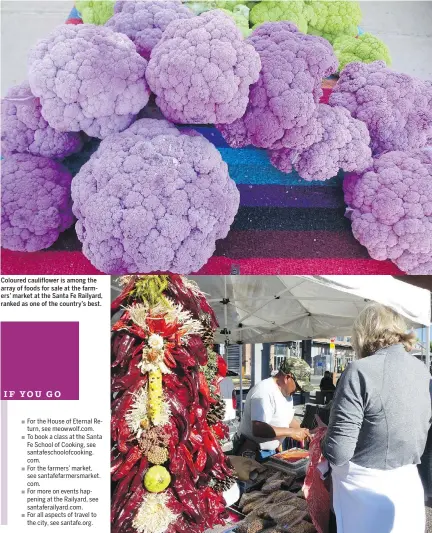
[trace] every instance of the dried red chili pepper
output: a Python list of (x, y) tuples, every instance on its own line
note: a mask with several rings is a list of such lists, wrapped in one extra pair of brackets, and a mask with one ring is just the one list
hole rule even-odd
[(142, 485), (143, 481), (144, 473), (147, 469), (149, 465), (148, 461), (146, 457), (142, 457), (137, 469), (136, 473), (133, 479), (130, 487), (130, 491), (133, 492), (140, 486)]
[(171, 378), (172, 374), (165, 374), (163, 377), (164, 384), (172, 393), (176, 395), (178, 401), (184, 406), (190, 405), (190, 396), (188, 391), (185, 387), (181, 386), (177, 388), (177, 386), (172, 384)]
[(181, 514), (183, 510), (182, 504), (177, 500), (173, 492), (169, 487), (165, 492), (167, 494), (168, 498), (167, 507), (173, 512), (177, 514)]
[(188, 413), (184, 405), (180, 403), (176, 397), (172, 396), (169, 400), (173, 417), (179, 432), (179, 438), (181, 442), (188, 440), (190, 433), (190, 426), (188, 417)]
[(200, 403), (202, 407), (206, 410), (208, 410), (210, 404), (215, 404), (219, 401), (212, 397), (206, 378), (202, 372), (198, 372), (197, 374), (200, 397)]
[(180, 452), (183, 456), (184, 460), (185, 460), (193, 479), (196, 480), (198, 476), (198, 473), (195, 467), (194, 461), (191, 453), (187, 447), (184, 443), (180, 443), (179, 446)]
[(207, 461), (207, 454), (204, 448), (205, 447), (203, 447), (198, 450), (197, 455), (195, 462), (195, 467), (198, 472), (203, 472), (205, 466)]
[(116, 519), (117, 515), (120, 510), (124, 496), (129, 492), (129, 488), (132, 480), (136, 473), (138, 469), (138, 465), (135, 465), (128, 474), (128, 475), (118, 482), (112, 496), (111, 511), (111, 523)]
[(170, 460), (170, 464), (169, 468), (171, 473), (174, 475), (180, 475), (184, 472), (185, 468), (185, 462), (181, 456), (179, 452), (179, 450), (176, 446), (176, 448), (170, 448), (169, 451)]
[(180, 326), (176, 321), (171, 323), (167, 323), (161, 316), (154, 317), (150, 315), (146, 320), (146, 322), (152, 332), (161, 335), (165, 338), (169, 338), (177, 332)]
[(112, 334), (111, 345), (111, 349), (112, 353), (117, 353), (118, 348), (120, 344), (122, 341), (122, 336), (120, 335), (114, 334), (113, 336)]
[(192, 408), (189, 412), (189, 421), (191, 426), (193, 426), (195, 424), (196, 420), (196, 414), (194, 410)]
[(130, 333), (139, 337), (140, 338), (147, 338), (148, 335), (145, 330), (141, 327), (135, 324), (133, 324), (129, 326), (128, 325), (127, 329)]
[(176, 392), (178, 388), (183, 388), (183, 384), (180, 382), (179, 378), (176, 374), (172, 373), (170, 374), (165, 374), (163, 377), (164, 382), (169, 389)]
[(112, 480), (115, 481), (123, 478), (140, 459), (142, 457), (142, 453), (138, 445), (130, 449), (127, 454), (125, 459), (121, 467), (116, 471), (112, 477)]
[(169, 445), (173, 447), (177, 446), (180, 440), (179, 437), (179, 433), (177, 428), (174, 422), (170, 420), (170, 423), (166, 426), (166, 430), (170, 437)]
[(113, 377), (111, 387), (112, 392), (115, 392), (123, 390), (129, 390), (133, 386), (136, 381), (140, 379), (141, 373), (140, 369), (137, 365), (140, 361), (141, 357), (142, 356), (138, 355), (131, 361), (127, 370), (125, 374), (115, 377)]
[(226, 377), (227, 372), (228, 368), (226, 361), (219, 355), (217, 359), (218, 374), (222, 377)]
[[(127, 334), (123, 334), (119, 343), (116, 350), (113, 349), (113, 354), (115, 357), (115, 359), (111, 366), (115, 367), (121, 363), (132, 353), (131, 350), (135, 342), (135, 338)], [(117, 336), (120, 337), (120, 335)]]
[(182, 378), (182, 382), (187, 388), (190, 394), (190, 403), (197, 404), (199, 400), (198, 387), (196, 372), (186, 372)]
[(177, 363), (171, 351), (173, 349), (170, 347), (166, 347), (164, 354), (164, 361), (166, 365), (170, 368), (175, 368), (177, 367)]
[(202, 422), (205, 421), (206, 416), (206, 412), (199, 406), (198, 405), (195, 409), (196, 416), (198, 421)]
[(117, 332), (123, 329), (127, 329), (130, 319), (130, 313), (126, 310), (121, 316), (111, 327), (111, 331), (113, 332)]
[(191, 355), (185, 348), (180, 346), (176, 346), (171, 350), (171, 354), (174, 358), (177, 363), (184, 367), (192, 367), (196, 366), (197, 362), (195, 358), (191, 356)]
[[(139, 507), (146, 492), (143, 486), (136, 488), (135, 492), (131, 493), (124, 503), (124, 505), (119, 514), (113, 526), (116, 533), (120, 533), (123, 527), (129, 525), (128, 523), (132, 521)], [(113, 533), (113, 528), (111, 530)]]
[(229, 429), (223, 422), (219, 421), (214, 425), (212, 425), (211, 429), (218, 438), (222, 440), (228, 438), (229, 434)]
[(203, 434), (204, 446), (207, 453), (207, 462), (205, 467), (205, 471), (208, 472), (212, 470), (214, 466), (219, 460), (219, 450), (214, 441), (211, 437), (210, 431), (204, 431)]
[(201, 514), (199, 510), (199, 495), (195, 491), (193, 487), (190, 483), (186, 483), (183, 478), (180, 482), (177, 478), (176, 482), (178, 483), (173, 487), (175, 493), (182, 504), (184, 509), (184, 514), (188, 515), (196, 524), (202, 523), (204, 519)]
[(189, 437), (189, 441), (193, 449), (196, 450), (203, 447), (203, 439), (201, 435), (197, 433), (195, 429), (193, 428), (192, 427)]
[(199, 391), (205, 398), (209, 400), (210, 398), (210, 393), (207, 381), (203, 373), (198, 371), (197, 375), (198, 379)]
[(113, 315), (117, 310), (118, 310), (125, 299), (127, 298), (134, 287), (136, 278), (135, 276), (132, 276), (130, 280), (116, 299), (112, 301), (111, 306), (111, 310)]
[(188, 342), (188, 348), (189, 352), (198, 363), (203, 366), (207, 364), (208, 360), (207, 350), (203, 342), (202, 338), (198, 335), (190, 335)]
[(118, 470), (118, 469), (123, 462), (124, 458), (123, 457), (120, 453), (116, 456), (112, 454), (111, 457), (111, 474), (112, 474)]

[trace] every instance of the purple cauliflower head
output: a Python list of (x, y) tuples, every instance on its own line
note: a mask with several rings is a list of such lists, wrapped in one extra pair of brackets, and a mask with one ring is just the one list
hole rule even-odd
[(58, 26), (46, 39), (39, 41), (31, 51), (29, 57), (29, 81), (32, 92), (39, 98), (42, 106), (42, 114), (51, 127), (59, 131), (83, 131), (93, 137), (104, 138), (109, 134), (121, 131), (128, 127), (142, 108), (147, 104), (150, 92), (145, 80), (145, 70), (148, 62), (138, 54), (133, 43), (129, 38), (106, 27), (84, 24)]
[(74, 178), (72, 185), (73, 210), (78, 219), (76, 226), (77, 234), (83, 244), (83, 252), (96, 267), (106, 273), (129, 273), (163, 271), (189, 273), (198, 269), (210, 258), (215, 248), (215, 240), (226, 237), (239, 205), (239, 194), (234, 182), (229, 178), (227, 166), (214, 146), (202, 136), (184, 134), (164, 120), (140, 119), (127, 130), (106, 139)]
[(377, 155), (385, 151), (409, 151), (424, 148), (432, 138), (432, 83), (420, 80), (411, 76), (393, 71), (386, 67), (385, 61), (376, 61), (368, 64), (355, 62), (349, 64), (342, 70), (338, 82), (333, 90), (329, 100), (330, 105), (346, 107), (354, 117), (362, 121), (367, 125), (371, 138), (371, 145), (373, 153)]
[(61, 164), (48, 158), (21, 153), (8, 156), (2, 163), (1, 201), (2, 207), (1, 223), (2, 241), (2, 246), (10, 250), (32, 252), (47, 248), (56, 241), (60, 233), (70, 227), (74, 221), (70, 191), (72, 176)]
[(241, 33), (232, 18), (217, 9), (185, 20), (175, 20), (168, 25), (160, 41), (153, 49), (146, 73), (146, 77), (151, 89), (157, 96), (156, 101), (166, 118), (175, 122), (187, 124), (214, 123), (229, 123), (241, 117), (245, 111), (248, 102), (249, 86), (257, 80), (261, 66), (259, 56), (251, 44), (244, 41)]
[(116, 3), (114, 16), (106, 22), (106, 26), (117, 32), (127, 35), (134, 43), (139, 54), (144, 58), (149, 59), (152, 50), (159, 41), (168, 24), (174, 20), (185, 19), (193, 17), (192, 11), (182, 4), (181, 0), (134, 0), (132, 1), (124, 1)]
[(2, 154), (6, 155), (16, 153), (28, 153), (56, 159), (62, 159), (82, 149), (82, 141), (80, 133), (70, 132), (59, 132), (50, 127), (46, 120), (42, 117), (39, 99), (32, 94), (28, 83), (25, 82), (9, 89), (6, 96), (1, 103), (1, 115), (2, 119), (1, 132)]
[(323, 38), (304, 34), (298, 31), (295, 25), (290, 22), (283, 21), (266, 23), (258, 27), (247, 40), (260, 55), (262, 68), (258, 81), (251, 87), (249, 103), (246, 112), (242, 117), (231, 124), (218, 125), (219, 130), (230, 145), (234, 147), (239, 147), (251, 144), (258, 147), (273, 149), (290, 148), (299, 150), (307, 148), (316, 141), (319, 128), (317, 121), (317, 111), (316, 106), (322, 94), (321, 84), (323, 78), (336, 71), (337, 61), (331, 45)]
[(344, 176), (343, 186), (344, 200), (346, 204), (350, 209), (352, 205), (354, 191), (357, 183), (361, 177), (361, 175), (356, 173), (346, 173)]
[(359, 242), (367, 248), (372, 258), (380, 260), (390, 259), (408, 274), (432, 274), (432, 153), (417, 151), (408, 152), (393, 151), (384, 154), (374, 160), (373, 167), (356, 180), (351, 179), (348, 185), (353, 235)]
[(296, 151), (284, 149), (271, 152), (271, 161), (274, 166), (285, 172), (290, 172), (294, 168), (302, 178), (308, 181), (317, 180), (323, 181), (334, 177), (340, 169), (350, 172), (362, 172), (372, 164), (371, 150), (369, 146), (370, 138), (366, 125), (362, 122), (351, 117), (350, 113), (343, 107), (331, 107), (325, 104), (319, 104), (317, 116), (319, 127), (318, 132), (319, 136), (317, 141), (304, 151)]

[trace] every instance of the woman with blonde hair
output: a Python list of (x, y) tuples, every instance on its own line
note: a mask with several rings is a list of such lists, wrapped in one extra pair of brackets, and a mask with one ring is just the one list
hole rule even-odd
[(331, 465), (333, 490), (333, 506), (336, 517), (338, 533), (425, 533), (424, 492), (417, 468), (424, 450), (431, 421), (431, 401), (429, 386), (431, 377), (425, 365), (409, 353), (415, 344), (415, 334), (408, 331), (404, 319), (390, 308), (377, 304), (371, 304), (364, 309), (355, 321), (352, 337), (352, 344), (357, 357), (344, 372), (337, 387), (332, 407), (328, 429), (322, 444), (322, 453)]

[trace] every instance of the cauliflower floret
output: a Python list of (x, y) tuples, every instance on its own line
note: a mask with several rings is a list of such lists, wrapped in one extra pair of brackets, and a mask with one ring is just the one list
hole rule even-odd
[(345, 202), (351, 212), (351, 207), (353, 199), (353, 195), (357, 181), (360, 179), (361, 175), (356, 173), (347, 173), (344, 175), (343, 188), (344, 198)]
[(351, 177), (345, 191), (346, 199), (350, 201), (352, 226), (352, 230), (356, 239), (367, 248), (372, 258), (379, 260), (391, 259), (398, 266), (409, 274), (432, 274), (432, 153), (416, 151), (411, 152), (393, 151), (384, 154), (374, 160), (373, 167), (356, 180)]
[(293, 166), (302, 178), (309, 181), (316, 180), (324, 181), (337, 175), (339, 169), (351, 172), (362, 172), (372, 164), (371, 150), (369, 146), (370, 138), (365, 124), (358, 120), (352, 118), (348, 111), (341, 107), (333, 107), (323, 104), (319, 104), (318, 109), (319, 139), (303, 152), (296, 152), (288, 150), (281, 150), (271, 153), (271, 161), (274, 166), (285, 172), (291, 172)]
[(128, 127), (142, 108), (147, 104), (150, 92), (145, 81), (145, 70), (148, 62), (138, 54), (133, 43), (129, 38), (106, 27), (84, 24), (75, 26), (69, 25), (58, 26), (46, 39), (39, 41), (31, 51), (29, 57), (29, 84), (34, 95), (40, 98), (43, 116), (50, 126), (59, 131), (83, 131), (93, 137), (103, 138), (112, 133), (121, 131)]
[(252, 144), (258, 147), (273, 149), (290, 148), (298, 150), (304, 150), (316, 141), (319, 128), (317, 121), (317, 104), (322, 94), (321, 84), (322, 78), (328, 76), (337, 69), (337, 62), (330, 44), (322, 38), (303, 34), (298, 31), (295, 25), (289, 22), (271, 22), (260, 25), (246, 41), (254, 46), (261, 58), (262, 68), (258, 81), (251, 87), (249, 103), (245, 114), (239, 119), (231, 123), (217, 126), (228, 143), (235, 148)]
[(56, 241), (60, 233), (71, 226), (74, 220), (70, 193), (71, 175), (61, 164), (50, 159), (23, 153), (11, 155), (2, 161), (1, 200), (2, 210), (1, 221), (2, 247), (10, 250), (32, 252), (47, 248)]
[(358, 32), (358, 26), (362, 20), (362, 15), (359, 3), (352, 0), (305, 0), (305, 4), (309, 7), (309, 24), (308, 33), (321, 36), (333, 43), (336, 37), (343, 35), (355, 36)]
[(75, 7), (79, 12), (84, 23), (87, 23), (99, 25), (103, 25), (109, 18), (113, 16), (114, 10), (114, 0), (75, 0)]
[(367, 125), (371, 138), (371, 145), (373, 153), (377, 155), (385, 151), (398, 150), (408, 151), (423, 148), (432, 138), (432, 83), (423, 81), (405, 74), (398, 73), (387, 68), (383, 60), (367, 64), (357, 62), (348, 64), (343, 70), (329, 100), (330, 105), (347, 107), (352, 116), (362, 121)]
[(389, 67), (391, 63), (390, 51), (384, 42), (369, 33), (365, 33), (357, 37), (347, 36), (347, 35), (338, 37), (334, 40), (333, 47), (339, 62), (339, 68), (340, 72), (348, 63), (357, 62), (370, 63), (377, 60), (383, 60)]
[(106, 26), (117, 32), (123, 33), (133, 41), (139, 54), (148, 60), (152, 50), (161, 38), (164, 31), (170, 22), (181, 19), (191, 18), (194, 14), (178, 0), (135, 0), (133, 1), (117, 2), (114, 16), (106, 23)]
[(242, 36), (232, 19), (219, 10), (214, 10), (186, 20), (177, 20), (170, 23), (164, 33), (162, 38), (153, 50), (146, 73), (146, 77), (151, 89), (157, 96), (156, 101), (166, 118), (175, 122), (189, 124), (212, 123), (229, 123), (242, 116), (248, 103), (249, 86), (257, 80), (261, 66), (259, 56), (251, 45), (244, 41)]
[(1, 115), (2, 119), (1, 132), (2, 155), (17, 153), (29, 153), (33, 155), (39, 155), (50, 158), (62, 159), (82, 149), (82, 141), (80, 133), (58, 132), (51, 128), (41, 114), (41, 108), (39, 100), (32, 94), (28, 83), (24, 82), (20, 85), (10, 88), (6, 96), (1, 103)]
[(76, 226), (77, 234), (83, 244), (83, 252), (94, 265), (103, 272), (112, 274), (163, 271), (189, 273), (199, 269), (214, 252), (216, 239), (226, 237), (239, 205), (239, 194), (234, 182), (229, 178), (227, 166), (214, 146), (203, 137), (195, 133), (183, 134), (165, 120), (141, 119), (124, 132), (109, 137), (102, 141), (98, 149), (75, 177), (72, 184), (73, 210), (78, 219)]

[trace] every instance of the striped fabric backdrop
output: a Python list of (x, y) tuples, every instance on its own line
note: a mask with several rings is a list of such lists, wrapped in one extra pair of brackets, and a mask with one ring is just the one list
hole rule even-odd
[[(390, 262), (380, 262), (370, 259), (366, 250), (352, 236), (349, 220), (344, 217), (345, 208), (342, 190), (342, 174), (324, 182), (306, 182), (295, 173), (287, 175), (272, 167), (265, 151), (250, 147), (241, 149), (231, 149), (216, 129), (210, 126), (194, 127), (215, 145), (228, 165), (231, 178), (235, 181), (240, 191), (240, 208), (227, 238), (217, 242), (215, 254), (198, 273), (203, 274), (403, 274)], [(24, 253), (2, 250), (2, 272), (6, 274), (89, 274), (98, 272), (81, 253), (81, 245), (72, 228), (62, 234), (59, 240), (49, 250), (32, 253)], [(97, 142), (93, 141), (87, 145), (84, 153), (72, 156), (64, 162), (75, 173), (97, 147)], [(334, 80), (324, 80), (324, 102), (328, 99)], [(82, 22), (74, 8), (67, 22), (74, 24)]]

